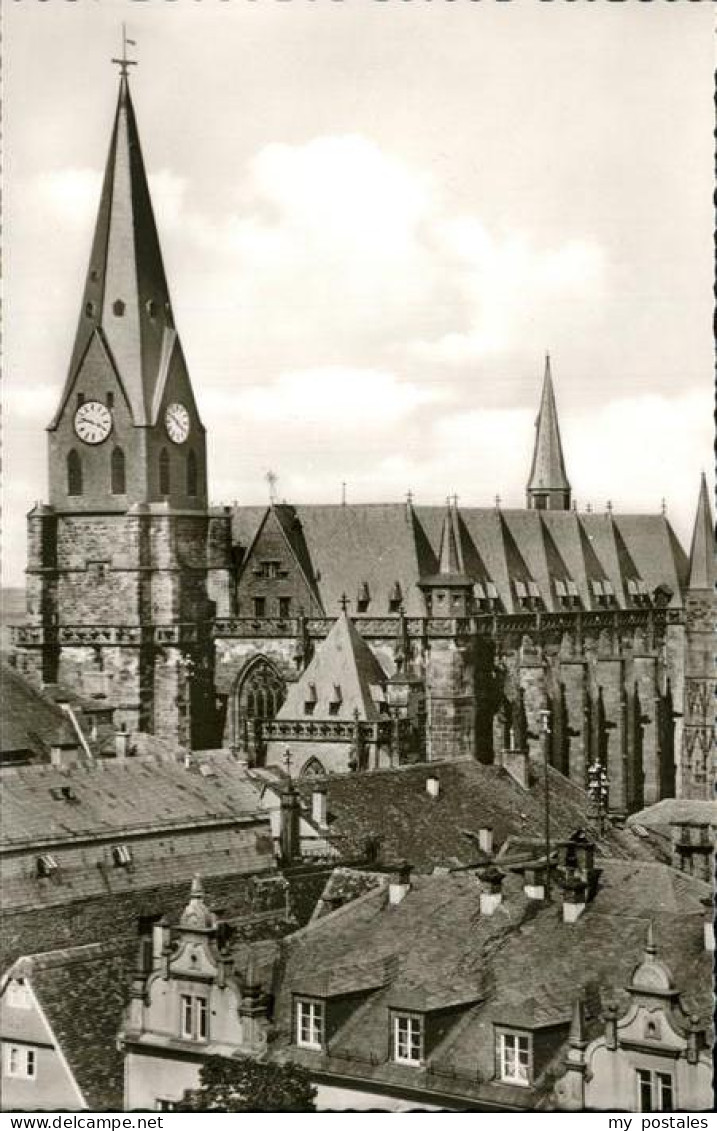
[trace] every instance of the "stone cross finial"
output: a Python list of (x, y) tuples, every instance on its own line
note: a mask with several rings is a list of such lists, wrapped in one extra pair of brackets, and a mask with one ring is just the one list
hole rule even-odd
[(290, 748), (287, 746), (285, 750), (284, 757), (283, 759), (286, 767), (286, 772), (288, 777), (291, 778), (291, 774), (292, 754)]
[(340, 605), (343, 613), (346, 613), (348, 608), (349, 600), (345, 592), (343, 592), (340, 599)]
[(501, 506), (501, 497), (498, 493), (495, 496), (495, 510), (499, 510)]

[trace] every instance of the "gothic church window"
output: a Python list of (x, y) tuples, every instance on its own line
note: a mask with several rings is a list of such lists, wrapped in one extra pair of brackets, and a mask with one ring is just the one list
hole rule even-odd
[(111, 459), (111, 493), (115, 495), (122, 495), (126, 493), (126, 477), (125, 458), (123, 450), (119, 447), (115, 447), (112, 452)]
[(83, 480), (81, 459), (78, 453), (75, 449), (71, 449), (68, 453), (67, 458), (67, 491), (69, 496), (81, 496), (83, 493)]
[(169, 455), (166, 449), (162, 449), (159, 458), (159, 493), (165, 496), (170, 494), (170, 462)]
[(192, 498), (198, 496), (198, 468), (196, 456), (194, 451), (190, 450), (187, 456), (186, 472), (187, 480), (187, 495)]

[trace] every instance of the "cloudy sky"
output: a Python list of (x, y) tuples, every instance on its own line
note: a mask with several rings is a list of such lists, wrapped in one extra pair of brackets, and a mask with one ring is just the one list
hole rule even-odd
[(349, 501), (397, 500), (411, 488), (418, 502), (439, 502), (452, 491), (466, 504), (522, 505), (546, 348), (551, 352), (569, 474), (579, 506), (656, 512), (664, 496), (678, 535), (687, 539), (701, 470), (710, 467), (712, 444), (712, 4), (552, 4), (535, 0), (237, 0), (197, 3), (82, 0), (4, 6), (5, 113), (4, 558), (6, 582), (22, 583), (25, 511), (46, 494), (45, 433), (68, 366), (114, 109), (121, 21), (138, 45), (132, 88), (178, 326), (209, 438), (210, 486), (214, 501), (265, 502), (269, 468), (279, 476), (278, 494), (292, 501), (338, 501), (345, 480)]

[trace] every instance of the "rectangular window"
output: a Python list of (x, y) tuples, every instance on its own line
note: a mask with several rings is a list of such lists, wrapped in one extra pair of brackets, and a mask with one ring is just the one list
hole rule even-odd
[(37, 1075), (37, 1055), (35, 1049), (24, 1046), (6, 1045), (5, 1062), (5, 1072), (7, 1076), (16, 1078), (35, 1079)]
[(324, 1033), (324, 1003), (320, 1001), (301, 999), (296, 1001), (296, 1044), (301, 1047), (316, 1049), (321, 1049), (323, 1045)]
[(180, 1008), (181, 1012), (180, 1031), (183, 1038), (193, 1040), (206, 1040), (208, 1036), (208, 1003), (206, 998), (192, 995), (181, 995)]
[(264, 618), (266, 614), (266, 599), (263, 597), (255, 597), (253, 602), (254, 606), (254, 614), (255, 618)]
[(279, 616), (282, 620), (288, 618), (291, 614), (291, 597), (279, 597), (278, 603), (279, 609)]
[(158, 1097), (155, 1104), (155, 1110), (162, 1112), (171, 1112), (176, 1110), (177, 1102), (178, 1101), (166, 1098)]
[(411, 1015), (395, 1015), (393, 1019), (393, 1041), (394, 1061), (402, 1064), (420, 1065), (423, 1058), (423, 1018)]
[(643, 1069), (637, 1069), (637, 1077), (639, 1110), (643, 1112), (664, 1111), (674, 1111), (673, 1079), (671, 1074)]
[(531, 1036), (524, 1034), (502, 1032), (498, 1037), (498, 1060), (499, 1076), (501, 1080), (515, 1084), (526, 1086), (530, 1085), (531, 1067)]
[(112, 409), (114, 406), (114, 394), (112, 391), (108, 391), (106, 395), (106, 405), (108, 409)]

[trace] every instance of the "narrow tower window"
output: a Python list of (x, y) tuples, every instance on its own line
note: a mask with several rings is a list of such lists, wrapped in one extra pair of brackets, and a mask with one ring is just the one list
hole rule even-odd
[(75, 449), (71, 449), (67, 456), (67, 487), (68, 495), (73, 496), (81, 496), (83, 493), (82, 468), (81, 458)]
[(169, 455), (166, 449), (162, 449), (159, 458), (159, 494), (166, 496), (170, 494), (170, 462)]
[(111, 459), (111, 493), (115, 495), (122, 495), (126, 493), (126, 483), (125, 456), (123, 451), (120, 447), (115, 447), (112, 452)]
[(186, 472), (187, 478), (187, 495), (192, 498), (198, 496), (198, 468), (196, 456), (194, 451), (190, 450), (187, 456)]

